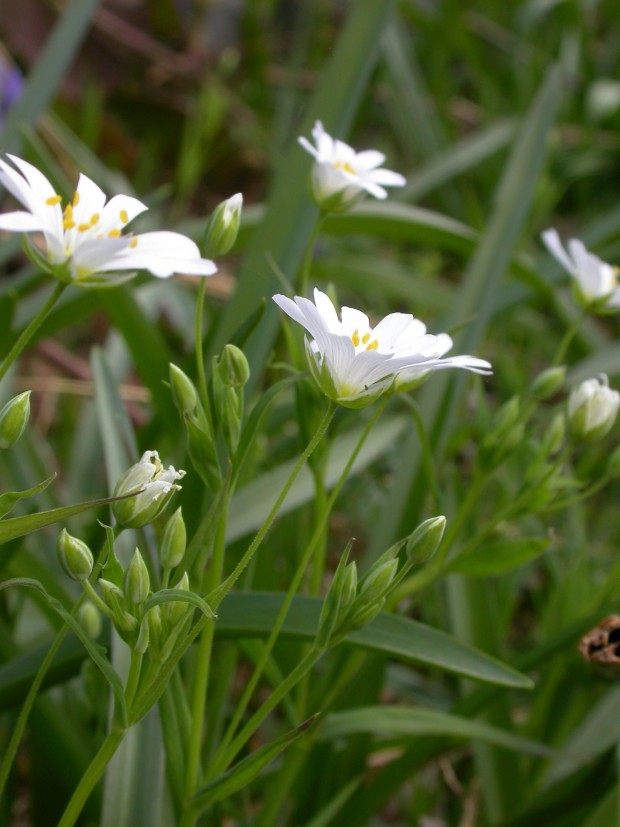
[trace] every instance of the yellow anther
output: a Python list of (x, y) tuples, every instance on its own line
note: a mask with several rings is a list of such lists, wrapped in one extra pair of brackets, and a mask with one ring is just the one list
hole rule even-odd
[(368, 331), (362, 338), (361, 340), (363, 344), (365, 344), (369, 341), (370, 337), (370, 333)]
[(352, 342), (356, 348), (360, 343), (360, 339), (357, 328), (352, 335), (351, 338)]
[(66, 217), (63, 221), (63, 226), (65, 230), (69, 230), (74, 228), (76, 226), (75, 222), (71, 219)]
[(99, 220), (100, 217), (99, 213), (93, 213), (93, 214), (90, 219), (90, 223), (92, 227), (93, 226), (97, 224)]
[(88, 223), (83, 223), (79, 225), (78, 226), (78, 231), (80, 232), (84, 232), (90, 229), (91, 229), (91, 225)]
[(129, 246), (132, 248), (136, 248), (138, 243), (138, 237), (133, 237), (130, 242)]
[(61, 195), (56, 194), (56, 195), (50, 197), (46, 199), (46, 204), (50, 206), (54, 206), (60, 203), (62, 199)]
[(71, 221), (73, 218), (73, 209), (71, 205), (67, 205), (65, 208), (63, 215), (64, 217), (67, 221)]
[(122, 209), (120, 212), (120, 220), (124, 223), (128, 223), (129, 219), (128, 214), (126, 210)]
[(368, 346), (367, 344), (366, 351), (375, 350), (378, 348), (378, 340), (374, 339)]
[(108, 233), (108, 237), (112, 238), (121, 236), (121, 230), (116, 228), (111, 230)]
[(77, 206), (79, 202), (80, 198), (79, 192), (75, 191), (73, 197), (72, 202), (73, 206)]
[(336, 161), (333, 166), (337, 169), (345, 171), (351, 174), (356, 174), (355, 170), (348, 162)]

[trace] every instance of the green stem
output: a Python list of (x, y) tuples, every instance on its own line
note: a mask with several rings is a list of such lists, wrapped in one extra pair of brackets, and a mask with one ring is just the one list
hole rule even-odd
[[(323, 653), (323, 650), (313, 647), (279, 686), (271, 694), (252, 716), (233, 741), (220, 759), (219, 766), (225, 767), (229, 765), (258, 728), (264, 719), (310, 670)], [(210, 776), (215, 773), (211, 771)]]
[(54, 306), (67, 285), (59, 281), (50, 296), (39, 312), (38, 312), (15, 342), (0, 366), (0, 382), (4, 377), (8, 370), (22, 352), (30, 340), (39, 328), (50, 311)]
[(325, 213), (321, 212), (318, 217), (308, 242), (301, 268), (298, 287), (300, 295), (304, 296), (306, 292), (311, 268), (312, 261), (315, 244), (320, 233)]
[[(188, 799), (192, 796), (200, 781), (200, 762), (206, 706), (206, 700), (210, 669), (215, 623), (210, 623), (202, 631), (198, 646), (197, 662), (193, 688), (191, 720), (192, 724), (188, 753), (185, 781), (185, 792)], [(214, 544), (212, 559), (208, 569), (205, 590), (211, 591), (221, 582), (224, 563), (227, 518), (228, 498), (224, 497)]]
[(205, 598), (214, 612), (243, 572), (271, 527), (288, 493), (301, 469), (313, 452), (325, 434), (332, 420), (336, 410), (336, 403), (330, 401), (323, 418), (316, 432), (304, 451), (298, 459), (279, 495), (264, 523), (255, 536), (252, 542), (230, 576), (214, 591), (208, 594)]
[(207, 277), (201, 277), (199, 285), (196, 308), (195, 337), (195, 346), (198, 380), (200, 397), (204, 406), (208, 406), (208, 401), (203, 346), (202, 336), (203, 324), (203, 311)]
[(552, 364), (552, 366), (556, 366), (561, 365), (565, 357), (569, 347), (573, 339), (587, 314), (587, 311), (582, 311), (575, 321), (571, 324), (564, 335)]
[(290, 606), (312, 557), (324, 533), (325, 526), (334, 503), (366, 439), (383, 411), (388, 400), (386, 395), (377, 406), (372, 418), (368, 422), (327, 501), (321, 517), (315, 526), (313, 534), (299, 563), (294, 575), (268, 639), (265, 644), (258, 663), (237, 704), (232, 718), (219, 746), (208, 774), (208, 780), (224, 767), (223, 760), (224, 752), (231, 741), (264, 670), (287, 615)]
[(99, 596), (92, 585), (89, 580), (82, 581), (82, 585), (86, 594), (93, 604), (114, 624), (114, 614), (112, 611)]
[(57, 827), (73, 827), (80, 815), (87, 800), (95, 786), (102, 776), (107, 766), (126, 734), (126, 729), (113, 729), (108, 735), (87, 769), (67, 806)]
[(130, 711), (138, 687), (143, 658), (143, 654), (131, 649), (130, 667), (125, 690), (126, 707)]

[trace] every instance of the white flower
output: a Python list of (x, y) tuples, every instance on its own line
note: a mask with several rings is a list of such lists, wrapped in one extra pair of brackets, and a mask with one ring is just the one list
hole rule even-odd
[(618, 270), (588, 251), (579, 239), (570, 239), (568, 243), (568, 253), (564, 248), (555, 229), (549, 229), (542, 234), (542, 239), (549, 251), (573, 278), (578, 301), (583, 306), (596, 312), (605, 313), (620, 311), (620, 287), (618, 287)]
[(279, 294), (272, 297), (283, 311), (300, 324), (312, 335), (314, 341), (306, 344), (308, 359), (314, 378), (328, 397), (347, 407), (362, 407), (371, 403), (392, 385), (398, 390), (405, 390), (417, 384), (433, 370), (452, 367), (464, 368), (480, 374), (491, 374), (491, 365), (486, 361), (468, 356), (441, 358), (453, 346), (450, 336), (444, 333), (437, 335), (427, 334), (425, 325), (410, 314), (390, 313), (373, 328), (365, 314), (353, 308), (343, 307), (340, 320), (329, 297), (315, 288), (314, 302), (298, 296), (293, 300)]
[(30, 239), (26, 251), (36, 264), (62, 281), (80, 286), (111, 286), (132, 278), (137, 270), (147, 270), (157, 277), (165, 278), (177, 273), (206, 276), (216, 272), (215, 264), (201, 257), (197, 245), (185, 236), (172, 232), (151, 232), (138, 235), (124, 234), (125, 226), (148, 207), (131, 196), (117, 195), (106, 202), (106, 194), (91, 180), (82, 173), (71, 203), (62, 208), (61, 199), (45, 176), (33, 165), (15, 156), (7, 155), (14, 167), (0, 158), (0, 182), (27, 210), (0, 214), (0, 230), (27, 233), (42, 233), (45, 241), (44, 253)]
[(312, 171), (312, 186), (314, 199), (319, 207), (325, 211), (344, 211), (362, 198), (366, 192), (378, 199), (384, 199), (388, 196), (384, 186), (403, 186), (406, 178), (395, 172), (378, 168), (385, 160), (385, 155), (377, 150), (367, 150), (358, 153), (346, 143), (333, 138), (325, 132), (320, 121), (316, 121), (312, 134), (316, 145), (312, 145), (305, 137), (299, 137), (298, 142), (316, 159)]
[(571, 432), (580, 439), (591, 441), (606, 435), (615, 422), (620, 404), (620, 393), (610, 388), (606, 374), (600, 374), (598, 378), (586, 380), (573, 390), (568, 400), (568, 417)]

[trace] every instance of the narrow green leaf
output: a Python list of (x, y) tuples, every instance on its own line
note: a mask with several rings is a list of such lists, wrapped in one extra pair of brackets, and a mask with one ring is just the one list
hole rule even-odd
[(156, 606), (166, 603), (173, 602), (184, 602), (200, 610), (204, 615), (213, 620), (217, 619), (217, 616), (206, 602), (196, 594), (191, 592), (178, 589), (162, 589), (150, 597), (146, 602), (144, 608), (145, 613)]
[(339, 737), (360, 734), (368, 734), (383, 738), (394, 738), (408, 740), (408, 736), (440, 735), (471, 740), (480, 740), (515, 751), (549, 758), (558, 754), (541, 743), (514, 734), (482, 722), (426, 708), (391, 706), (371, 706), (357, 708), (331, 714), (326, 717), (319, 735), (320, 740), (332, 740)]
[(473, 551), (454, 560), (448, 567), (449, 572), (481, 577), (501, 574), (526, 563), (538, 556), (550, 545), (550, 540), (545, 538), (521, 538), (513, 541), (508, 539), (496, 540), (482, 544)]
[(2, 517), (11, 511), (18, 501), (22, 499), (35, 496), (45, 490), (57, 475), (54, 473), (45, 480), (30, 488), (19, 492), (6, 492), (0, 496), (0, 517)]
[(287, 747), (306, 733), (315, 721), (316, 716), (313, 716), (295, 729), (278, 738), (254, 752), (200, 790), (189, 802), (189, 807), (195, 811), (201, 811), (211, 804), (225, 799), (247, 786), (262, 770), (269, 763)]
[(0, 521), (0, 545), (14, 539), (58, 522), (92, 508), (111, 503), (118, 499), (113, 497), (93, 500), (72, 506), (62, 507), (34, 514), (11, 518)]
[(119, 713), (124, 725), (126, 725), (127, 717), (123, 687), (119, 676), (110, 663), (105, 654), (105, 650), (89, 637), (80, 624), (71, 613), (66, 610), (59, 601), (49, 595), (44, 588), (38, 581), (27, 578), (13, 578), (0, 583), (0, 591), (13, 587), (23, 587), (35, 589), (41, 593), (48, 604), (63, 620), (76, 635), (108, 683), (114, 695)]
[[(382, 612), (372, 623), (347, 637), (345, 643), (401, 660), (435, 667), (480, 681), (530, 690), (533, 685), (529, 678), (497, 660), (461, 642), (445, 633), (413, 620)], [(215, 627), (216, 636), (227, 638), (269, 636), (284, 597), (281, 593), (233, 592), (226, 597), (218, 609), (218, 620)], [(292, 602), (281, 633), (284, 638), (312, 641), (316, 638), (322, 599), (297, 595)]]

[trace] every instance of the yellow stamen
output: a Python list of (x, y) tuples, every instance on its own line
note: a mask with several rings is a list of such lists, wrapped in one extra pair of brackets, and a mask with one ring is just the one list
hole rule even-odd
[(129, 245), (132, 248), (136, 248), (138, 243), (138, 237), (133, 237)]
[(121, 236), (121, 230), (116, 228), (111, 230), (108, 233), (108, 237), (112, 238)]
[(63, 198), (59, 195), (57, 194), (48, 198), (47, 198), (45, 203), (50, 206), (54, 206), (60, 203), (62, 199)]
[(68, 221), (72, 221), (73, 217), (73, 209), (71, 205), (67, 205), (63, 213), (64, 218)]
[(355, 170), (348, 162), (336, 161), (333, 166), (337, 169), (342, 170), (354, 175), (357, 174)]
[(90, 218), (90, 222), (91, 226), (93, 226), (97, 224), (99, 220), (100, 216), (98, 213), (94, 213)]
[(79, 202), (80, 198), (79, 192), (75, 191), (74, 194), (72, 201), (73, 206), (77, 206)]
[(361, 340), (363, 344), (365, 344), (369, 341), (370, 337), (370, 333), (368, 331), (362, 338)]
[(126, 210), (122, 209), (120, 212), (120, 218), (123, 223), (128, 223), (129, 217), (128, 219), (128, 214)]
[(91, 229), (91, 225), (88, 223), (83, 223), (78, 226), (78, 231), (80, 232), (84, 232), (90, 229)]
[(375, 339), (375, 340), (368, 345), (367, 344), (366, 351), (375, 350), (378, 348), (378, 340)]
[(66, 217), (63, 221), (63, 226), (65, 230), (69, 230), (74, 228), (76, 226), (75, 222), (71, 219)]
[(360, 343), (360, 339), (357, 328), (352, 335), (351, 338), (352, 342), (356, 348)]

